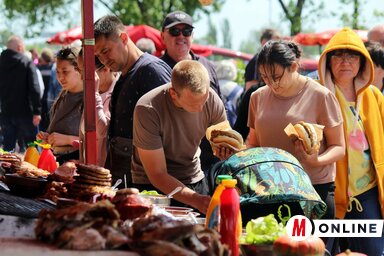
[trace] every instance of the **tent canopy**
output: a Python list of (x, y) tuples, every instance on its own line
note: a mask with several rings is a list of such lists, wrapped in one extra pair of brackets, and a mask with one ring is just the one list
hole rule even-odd
[[(311, 33), (300, 33), (293, 37), (293, 40), (299, 44), (307, 46), (320, 45), (326, 45), (329, 41), (340, 29), (330, 29), (332, 30), (321, 31), (323, 32)], [(367, 41), (367, 35), (368, 31), (364, 30), (354, 30), (361, 38), (364, 42)]]

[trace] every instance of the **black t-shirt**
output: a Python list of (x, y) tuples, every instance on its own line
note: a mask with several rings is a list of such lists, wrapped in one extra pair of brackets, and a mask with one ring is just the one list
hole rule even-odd
[[(191, 56), (193, 61), (194, 60), (199, 61), (208, 71), (208, 72), (210, 79), (210, 85), (212, 89), (214, 89), (217, 94), (222, 98), (222, 97), (217, 76), (216, 71), (213, 64), (207, 59), (205, 57), (197, 55), (190, 51)], [(164, 55), (160, 58), (165, 62), (173, 69), (173, 67), (178, 63), (170, 57), (166, 51)]]
[(139, 98), (152, 89), (169, 82), (171, 77), (171, 68), (163, 61), (147, 53), (144, 53), (131, 68), (126, 75), (120, 77), (114, 88), (111, 99), (111, 117), (109, 131), (110, 138), (117, 136), (132, 139), (133, 117), (134, 108)]
[(245, 141), (249, 133), (249, 128), (247, 125), (248, 119), (249, 105), (251, 94), (263, 85), (259, 86), (260, 85), (254, 85), (248, 89), (242, 97), (242, 98), (238, 107), (237, 118), (235, 123), (233, 127), (233, 129), (240, 133)]
[(254, 80), (258, 80), (258, 76), (256, 70), (256, 66), (258, 55), (259, 54), (255, 54), (253, 58), (250, 60), (246, 66), (244, 76), (245, 82), (251, 81)]

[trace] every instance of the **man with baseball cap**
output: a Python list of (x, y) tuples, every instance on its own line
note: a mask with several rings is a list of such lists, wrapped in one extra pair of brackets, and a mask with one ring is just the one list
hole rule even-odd
[[(192, 17), (183, 11), (174, 11), (166, 16), (163, 22), (162, 28), (161, 37), (166, 47), (165, 54), (160, 58), (164, 61), (172, 68), (180, 61), (185, 60), (196, 60), (203, 64), (208, 71), (209, 75), (211, 88), (221, 97), (218, 80), (214, 66), (209, 60), (202, 56), (195, 54), (191, 49), (193, 38), (193, 24)], [(211, 147), (209, 143), (205, 138), (200, 145), (202, 151), (200, 156), (201, 166), (204, 171), (208, 170), (212, 164), (219, 160), (213, 155)]]

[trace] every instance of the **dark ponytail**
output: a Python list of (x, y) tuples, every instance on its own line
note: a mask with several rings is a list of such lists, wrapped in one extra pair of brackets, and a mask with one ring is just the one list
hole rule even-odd
[(290, 48), (295, 55), (297, 60), (298, 59), (301, 57), (301, 53), (302, 53), (298, 45), (292, 41), (288, 41), (290, 42), (287, 42), (288, 47)]
[(257, 67), (264, 65), (273, 66), (277, 64), (285, 68), (289, 67), (296, 61), (301, 57), (301, 50), (295, 42), (291, 41), (284, 41), (280, 40), (278, 41), (270, 41), (265, 44), (262, 48), (258, 56)]

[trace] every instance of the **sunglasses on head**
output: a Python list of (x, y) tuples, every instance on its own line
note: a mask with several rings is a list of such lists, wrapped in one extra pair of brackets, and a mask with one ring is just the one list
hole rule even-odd
[(58, 57), (56, 58), (63, 59), (67, 59), (71, 53), (75, 59), (76, 57), (77, 59), (77, 54), (74, 53), (71, 48), (64, 48), (58, 51), (56, 56)]
[(180, 35), (182, 32), (183, 36), (187, 37), (191, 36), (192, 32), (193, 32), (193, 28), (189, 27), (180, 29), (180, 28), (173, 27), (169, 29), (168, 30), (169, 34), (174, 37), (176, 37)]

